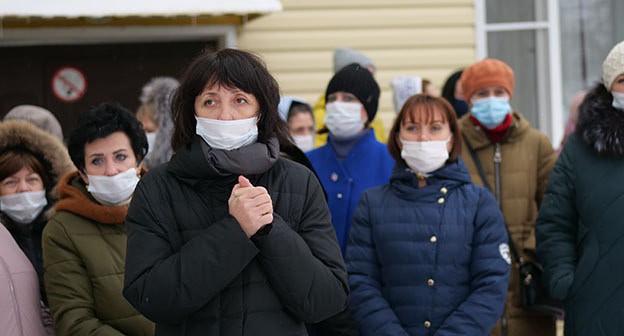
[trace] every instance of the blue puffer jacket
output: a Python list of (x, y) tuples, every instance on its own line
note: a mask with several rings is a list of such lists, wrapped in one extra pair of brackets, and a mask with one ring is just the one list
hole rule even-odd
[(458, 160), (439, 169), (426, 179), (428, 186), (418, 188), (418, 178), (402, 164), (395, 166), (390, 184), (364, 191), (354, 215), (347, 254), (347, 265), (351, 290), (350, 309), (360, 326), (361, 335), (487, 335), (501, 315), (507, 290), (510, 267), (508, 240), (503, 218), (491, 193), (483, 188), (472, 184), (467, 170), (462, 161)]

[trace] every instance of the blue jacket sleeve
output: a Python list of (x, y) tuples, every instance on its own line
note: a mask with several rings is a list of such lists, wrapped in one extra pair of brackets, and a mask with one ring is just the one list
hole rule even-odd
[(574, 279), (574, 271), (576, 267), (578, 258), (576, 249), (578, 214), (574, 202), (575, 195), (573, 166), (570, 148), (574, 139), (571, 138), (564, 148), (550, 176), (545, 196), (540, 209), (536, 227), (536, 250), (537, 256), (543, 267), (543, 281), (551, 296), (556, 299), (565, 300), (568, 295)]
[(480, 193), (477, 211), (474, 221), (475, 230), (473, 236), (470, 270), (471, 280), (470, 284), (471, 292), (467, 298), (443, 323), (435, 335), (439, 336), (446, 335), (487, 335), (491, 330), (502, 313), (506, 298), (510, 269), (509, 249), (507, 244), (508, 238), (503, 217), (494, 198), (489, 191), (479, 187)]
[(369, 210), (368, 192), (363, 192), (355, 212), (350, 234), (350, 239), (347, 250), (347, 268), (349, 276), (349, 284), (351, 288), (351, 296), (349, 305), (351, 312), (360, 326), (360, 336), (373, 335), (384, 336), (382, 335), (395, 336), (408, 335), (401, 325), (398, 318), (382, 294), (380, 282), (381, 281), (380, 268), (377, 262), (374, 242), (372, 238), (372, 225)]

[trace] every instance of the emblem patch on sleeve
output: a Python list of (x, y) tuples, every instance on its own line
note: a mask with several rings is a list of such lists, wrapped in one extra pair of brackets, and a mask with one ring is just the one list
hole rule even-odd
[(503, 259), (509, 264), (511, 264), (510, 252), (509, 245), (505, 243), (503, 243), (499, 245), (499, 251)]

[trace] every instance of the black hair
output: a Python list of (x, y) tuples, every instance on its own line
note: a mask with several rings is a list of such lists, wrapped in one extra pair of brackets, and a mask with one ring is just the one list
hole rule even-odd
[(84, 172), (85, 164), (85, 145), (92, 142), (97, 139), (105, 138), (111, 134), (120, 131), (127, 135), (136, 159), (137, 163), (141, 162), (147, 153), (148, 149), (147, 137), (141, 124), (131, 112), (118, 103), (112, 102), (105, 102), (98, 106), (90, 109), (79, 119), (77, 127), (70, 134), (67, 143), (69, 154), (74, 164), (80, 171)]
[(175, 130), (172, 139), (172, 148), (176, 149), (181, 146), (190, 144), (195, 136), (196, 123), (195, 114), (195, 99), (206, 87), (218, 84), (226, 87), (237, 88), (255, 97), (259, 104), (258, 137), (258, 142), (267, 143), (271, 137), (276, 137), (281, 144), (291, 144), (288, 126), (279, 116), (277, 109), (280, 99), (279, 86), (277, 82), (269, 72), (263, 62), (258, 56), (246, 51), (226, 48), (218, 51), (205, 51), (195, 58), (186, 69), (179, 86), (173, 97), (172, 106), (172, 111)]

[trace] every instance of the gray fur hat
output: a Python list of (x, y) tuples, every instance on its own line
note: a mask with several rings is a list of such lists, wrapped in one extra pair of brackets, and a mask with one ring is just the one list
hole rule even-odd
[(63, 133), (61, 125), (54, 115), (48, 109), (33, 105), (19, 105), (14, 107), (8, 112), (4, 118), (4, 120), (25, 120), (31, 122), (41, 129), (51, 134), (63, 142)]
[(150, 80), (142, 89), (142, 93), (139, 99), (142, 104), (152, 104), (156, 109), (156, 119), (155, 121), (158, 126), (158, 131), (156, 136), (154, 148), (150, 148), (148, 155), (143, 159), (143, 165), (149, 169), (161, 163), (167, 162), (173, 154), (173, 150), (171, 147), (171, 140), (174, 128), (172, 117), (171, 104), (173, 94), (179, 85), (178, 80), (170, 77), (157, 77)]
[(364, 67), (373, 67), (371, 68), (376, 69), (375, 65), (371, 59), (362, 53), (353, 49), (347, 48), (339, 47), (334, 50), (334, 54), (333, 58), (334, 62), (334, 73), (336, 73), (340, 70), (346, 66), (350, 64), (355, 63), (359, 64)]

